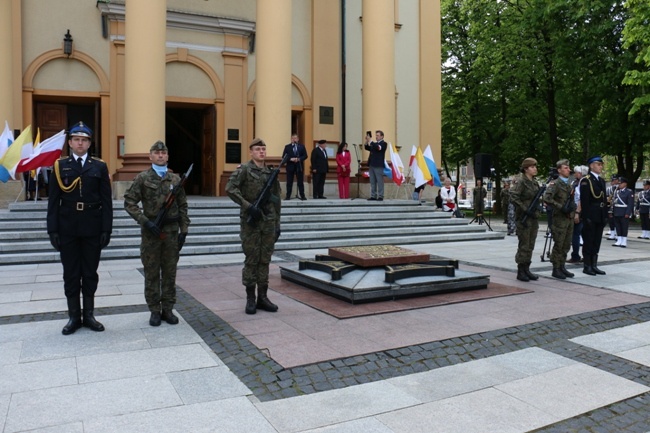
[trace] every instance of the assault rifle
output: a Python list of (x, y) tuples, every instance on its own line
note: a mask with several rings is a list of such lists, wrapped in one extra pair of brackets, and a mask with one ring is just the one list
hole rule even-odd
[(178, 187), (174, 188), (172, 184), (170, 190), (166, 197), (164, 202), (157, 215), (154, 221), (154, 225), (160, 229), (160, 233), (159, 238), (164, 240), (168, 235), (161, 230), (165, 222), (166, 215), (173, 204), (176, 198), (179, 189), (183, 188), (191, 172), (193, 167), (193, 162), (186, 172), (182, 175), (180, 183)]
[(262, 217), (262, 209), (266, 204), (268, 202), (273, 185), (279, 174), (281, 167), (287, 162), (290, 156), (287, 152), (283, 158), (279, 165), (274, 169), (273, 169), (262, 190), (259, 194), (255, 201), (247, 210), (248, 215), (246, 221), (248, 224), (253, 225)]
[(527, 224), (527, 220), (529, 216), (534, 214), (538, 207), (539, 201), (546, 189), (548, 184), (552, 180), (557, 177), (553, 172), (551, 174), (545, 184), (540, 187), (536, 195), (525, 212), (522, 218), (521, 217), (521, 222), (524, 227), (528, 227)]

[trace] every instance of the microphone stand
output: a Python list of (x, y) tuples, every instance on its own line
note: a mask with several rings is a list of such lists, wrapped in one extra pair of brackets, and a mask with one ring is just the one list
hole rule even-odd
[[(357, 198), (361, 198), (360, 187), (361, 167), (361, 161), (357, 147), (357, 146), (361, 146), (360, 144), (358, 145), (353, 143), (352, 145), (355, 151), (355, 155), (357, 160), (358, 166), (358, 170), (356, 175), (357, 179)], [(352, 199), (353, 201), (355, 198)]]

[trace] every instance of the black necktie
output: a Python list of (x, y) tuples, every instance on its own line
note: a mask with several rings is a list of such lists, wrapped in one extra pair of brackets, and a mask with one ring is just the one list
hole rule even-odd
[(82, 170), (83, 166), (83, 161), (82, 157), (78, 157), (77, 162), (80, 170)]
[(297, 157), (298, 156), (297, 147), (294, 143), (293, 147), (294, 155)]

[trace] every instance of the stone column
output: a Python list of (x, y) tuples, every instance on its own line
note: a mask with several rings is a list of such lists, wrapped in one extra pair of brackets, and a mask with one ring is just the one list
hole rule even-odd
[(386, 141), (395, 143), (396, 115), (394, 51), (395, 24), (394, 19), (394, 0), (362, 0), (362, 45), (363, 49), (362, 68), (362, 114), (363, 134), (368, 130), (372, 131), (373, 141), (375, 136), (375, 129), (384, 131)]
[(420, 87), (419, 129), (420, 143), (423, 147), (430, 143), (438, 168), (442, 169), (441, 146), (441, 31), (440, 1), (420, 0), (420, 35), (419, 46), (420, 70), (419, 74), (420, 80)]
[[(17, 83), (14, 79), (13, 57), (13, 46), (12, 44), (14, 31), (12, 11), (12, 1), (0, 1), (0, 59), (4, 59), (0, 63), (0, 132), (4, 129), (6, 120), (9, 124), (9, 128), (22, 129), (20, 118), (22, 113), (14, 111), (14, 87)], [(23, 48), (19, 41), (16, 42), (18, 51)], [(17, 26), (19, 32), (21, 26)], [(17, 82), (21, 85), (21, 80)]]
[(125, 151), (123, 166), (113, 178), (119, 181), (132, 180), (137, 173), (150, 166), (148, 156), (150, 146), (157, 140), (165, 140), (165, 79), (166, 57), (165, 45), (166, 41), (166, 1), (162, 0), (153, 1), (147, 0), (130, 0), (126, 3), (125, 22), (125, 94), (124, 103), (125, 123), (124, 127)]
[[(292, 54), (291, 28), (292, 20), (292, 0), (258, 0), (256, 14), (256, 84), (255, 107), (255, 136), (263, 139), (267, 145), (267, 156), (280, 156), (291, 134), (291, 120), (292, 98), (291, 94), (292, 62)], [(244, 152), (247, 159), (248, 153), (247, 143)]]

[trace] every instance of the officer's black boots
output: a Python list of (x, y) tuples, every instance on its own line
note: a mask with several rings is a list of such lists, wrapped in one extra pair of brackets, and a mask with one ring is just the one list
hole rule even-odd
[(258, 291), (257, 308), (270, 312), (278, 312), (278, 306), (272, 303), (267, 297), (268, 285), (258, 285)]
[(246, 286), (247, 302), (246, 301), (245, 313), (247, 314), (251, 314), (251, 315), (256, 313), (256, 304), (255, 287), (254, 285), (252, 286)]
[(606, 272), (599, 269), (598, 269), (597, 265), (598, 259), (598, 255), (594, 255), (591, 257), (592, 261), (592, 267), (594, 272), (599, 275), (605, 275), (606, 273)]
[(151, 314), (149, 321), (150, 326), (152, 326), (156, 327), (161, 325), (161, 313), (158, 311), (152, 311)]
[(538, 280), (539, 276), (531, 272), (530, 269), (531, 262), (529, 262), (525, 264), (524, 270), (527, 275), (529, 279), (530, 280), (534, 280), (532, 281)]
[(174, 315), (171, 309), (169, 310), (163, 310), (161, 315), (161, 319), (168, 323), (168, 324), (175, 325), (179, 323), (179, 321), (178, 317)]
[(597, 273), (593, 270), (592, 263), (592, 256), (586, 255), (584, 255), (583, 260), (584, 267), (583, 268), (583, 273), (587, 274), (588, 275), (595, 276), (596, 274)]
[(63, 335), (68, 335), (72, 334), (82, 327), (82, 318), (81, 303), (79, 297), (74, 298), (67, 298), (68, 312), (70, 318), (67, 324), (63, 327), (62, 332)]
[(531, 280), (529, 278), (525, 270), (525, 264), (518, 264), (518, 268), (517, 277), (516, 277), (518, 280), (527, 282)]
[(560, 271), (567, 277), (572, 278), (576, 275), (575, 274), (567, 270), (565, 264), (564, 264), (560, 267)]
[(104, 326), (94, 318), (94, 297), (89, 297), (83, 296), (83, 326), (88, 328), (96, 332), (101, 332), (105, 330)]
[(566, 277), (559, 267), (554, 267), (552, 273), (552, 277), (560, 279), (566, 279)]

